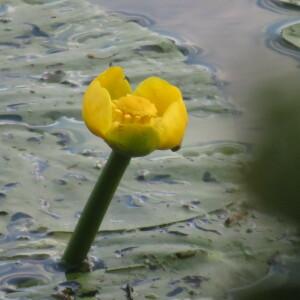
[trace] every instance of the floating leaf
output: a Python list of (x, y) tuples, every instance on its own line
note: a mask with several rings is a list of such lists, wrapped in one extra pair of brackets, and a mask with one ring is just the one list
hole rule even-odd
[(294, 24), (287, 27), (282, 30), (281, 35), (284, 40), (290, 44), (298, 48), (300, 48), (300, 24), (298, 23), (296, 24)]
[(284, 4), (293, 6), (298, 7), (300, 7), (300, 0), (280, 0), (278, 1)]
[[(237, 110), (224, 96), (217, 86), (214, 76), (205, 67), (185, 64), (187, 58), (173, 40), (169, 39), (116, 15), (106, 13), (97, 6), (84, 1), (28, 1), (12, 1), (13, 10), (7, 10), (6, 15), (13, 20), (10, 24), (11, 30), (1, 31), (1, 70), (2, 78), (0, 86), (1, 101), (0, 110), (7, 115), (18, 115), (26, 122), (32, 124), (49, 124), (61, 116), (81, 118), (81, 94), (93, 77), (107, 68), (109, 64), (122, 65), (128, 72), (129, 79), (134, 86), (150, 75), (159, 75), (182, 89), (185, 98), (190, 100), (188, 105), (194, 106), (194, 102), (199, 104), (197, 109), (206, 115), (212, 113), (233, 113)], [(32, 15), (36, 16), (33, 24)], [(52, 12), (49, 17), (49, 8)]]

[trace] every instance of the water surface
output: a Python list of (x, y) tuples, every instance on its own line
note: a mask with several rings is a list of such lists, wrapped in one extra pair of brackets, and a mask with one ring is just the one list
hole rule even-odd
[[(200, 1), (188, 0), (184, 1), (178, 0), (167, 0), (163, 1), (155, 0), (149, 2), (133, 0), (118, 0), (112, 1), (103, 0), (98, 1), (111, 9), (145, 15), (153, 19), (155, 23), (151, 26), (156, 30), (181, 38), (201, 48), (203, 52), (200, 56), (203, 61), (217, 69), (218, 75), (221, 79), (230, 82), (229, 91), (243, 99), (250, 84), (278, 76), (274, 70), (280, 70), (281, 75), (292, 76), (298, 74), (297, 63), (291, 59), (267, 48), (265, 42), (268, 37), (268, 27), (280, 21), (300, 20), (300, 11), (284, 9), (271, 10), (270, 6), (276, 7), (273, 1), (235, 0), (204, 0)], [(269, 2), (269, 7), (268, 5), (259, 2)]]
[[(239, 106), (243, 109), (243, 115), (233, 121), (219, 117), (207, 119), (196, 125), (199, 129), (205, 126), (206, 132), (201, 131), (204, 140), (208, 140), (207, 134), (212, 138), (221, 139), (222, 135), (226, 139), (252, 140), (256, 133), (252, 130), (256, 121), (254, 117), (256, 110), (260, 110), (259, 104), (255, 103), (254, 112), (251, 104), (255, 101), (253, 93), (261, 83), (284, 78), (288, 81), (298, 81), (299, 75), (299, 53), (294, 54), (288, 49), (282, 49), (276, 45), (281, 27), (300, 19), (300, 11), (291, 7), (280, 5), (274, 0), (204, 0), (200, 1), (190, 0), (183, 1), (179, 0), (151, 1), (125, 0), (118, 0), (113, 1), (103, 0), (98, 2), (113, 10), (133, 14), (146, 15), (155, 21), (150, 27), (160, 32), (177, 38), (201, 50), (197, 57), (198, 61), (208, 65), (214, 70), (218, 79), (225, 82), (224, 88), (228, 96)], [(275, 44), (274, 49), (269, 47)]]

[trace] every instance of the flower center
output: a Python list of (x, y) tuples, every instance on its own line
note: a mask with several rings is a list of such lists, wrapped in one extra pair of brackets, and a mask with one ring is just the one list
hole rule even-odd
[(154, 104), (147, 99), (142, 97), (132, 95), (128, 95), (113, 101), (113, 119), (118, 122), (149, 124), (153, 118), (157, 116), (157, 110)]

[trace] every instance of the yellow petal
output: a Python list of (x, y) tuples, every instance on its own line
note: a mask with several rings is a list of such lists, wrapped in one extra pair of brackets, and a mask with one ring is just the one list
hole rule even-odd
[(177, 101), (181, 101), (182, 97), (180, 90), (176, 86), (172, 85), (166, 81), (157, 77), (149, 77), (138, 85), (134, 93), (134, 94), (138, 96), (143, 97), (151, 101), (156, 107), (159, 116), (162, 116), (169, 106), (171, 104)]
[(112, 100), (125, 96), (130, 93), (131, 93), (131, 89), (130, 85), (125, 76), (124, 72), (122, 68), (118, 66), (114, 66), (109, 68), (98, 76), (97, 78), (103, 88), (107, 89), (110, 95)]
[(88, 87), (84, 95), (83, 100), (82, 117), (90, 131), (96, 135), (103, 138), (106, 132), (110, 129), (112, 121), (112, 103), (109, 94), (105, 88), (102, 88), (98, 80), (96, 78)]
[(159, 138), (157, 133), (153, 127), (134, 124), (117, 124), (107, 133), (106, 140), (109, 145), (115, 150), (123, 153), (129, 156), (142, 156), (148, 154), (158, 148), (159, 142)]
[(171, 104), (161, 119), (156, 123), (155, 127), (159, 134), (160, 139), (160, 143), (158, 149), (162, 150), (165, 149), (175, 149), (180, 147), (188, 121), (188, 117), (185, 105), (182, 99), (181, 101), (177, 101)]

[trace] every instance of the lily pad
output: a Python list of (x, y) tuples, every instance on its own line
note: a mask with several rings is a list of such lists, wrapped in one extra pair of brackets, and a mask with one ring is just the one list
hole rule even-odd
[[(97, 258), (94, 263), (94, 271), (90, 273), (65, 274), (56, 263), (62, 254), (81, 209), (107, 157), (108, 149), (98, 138), (91, 136), (81, 122), (63, 118), (51, 126), (30, 126), (21, 123), (0, 125), (2, 143), (1, 178), (1, 190), (7, 194), (0, 205), (6, 213), (3, 217), (1, 251), (2, 264), (10, 271), (8, 276), (5, 272), (0, 279), (9, 293), (4, 292), (6, 299), (35, 299), (61, 297), (66, 293), (72, 293), (79, 299), (96, 299), (100, 294), (102, 299), (110, 300), (123, 298), (130, 293), (136, 298), (153, 299), (181, 297), (196, 299), (206, 296), (224, 299), (229, 290), (257, 281), (269, 272), (268, 262), (281, 253), (292, 256), (297, 247), (290, 246), (297, 241), (295, 229), (284, 221), (258, 212), (246, 204), (247, 197), (241, 178), (250, 156), (247, 145), (231, 142), (223, 142), (185, 147), (177, 153), (158, 151), (147, 157), (133, 159), (107, 214), (101, 231), (93, 245), (90, 255)], [(35, 287), (17, 286), (16, 281), (28, 286), (34, 281)], [(11, 270), (11, 261), (22, 262)], [(16, 278), (12, 282), (8, 278)]]
[[(187, 58), (180, 49), (174, 40), (162, 36), (125, 18), (112, 14), (107, 14), (97, 6), (90, 4), (86, 1), (57, 1), (42, 5), (43, 1), (11, 1), (12, 9), (7, 11), (5, 16), (10, 18), (12, 22), (0, 31), (1, 66), (2, 78), (0, 86), (1, 105), (0, 110), (7, 115), (18, 115), (26, 122), (30, 124), (49, 124), (61, 116), (74, 117), (81, 120), (81, 95), (91, 79), (112, 64), (122, 65), (126, 70), (128, 76), (133, 86), (149, 76), (154, 75), (164, 78), (181, 88), (188, 104), (195, 108), (195, 102), (198, 103), (198, 110), (202, 110), (206, 115), (212, 113), (230, 113), (238, 110), (223, 96), (212, 73), (200, 65), (190, 65), (186, 63)], [(32, 15), (36, 16), (33, 23)]]
[[(293, 234), (293, 229), (288, 226), (284, 226), (278, 221), (274, 222), (274, 218), (249, 210), (248, 216), (239, 222), (243, 226), (224, 227), (222, 218), (219, 212), (214, 212), (204, 217), (182, 222), (151, 231), (139, 230), (121, 233), (108, 233), (100, 235), (94, 244), (91, 254), (99, 258), (103, 263), (98, 267), (96, 262), (94, 271), (89, 273), (75, 273), (66, 275), (55, 267), (55, 263), (46, 259), (40, 260), (39, 264), (42, 268), (34, 267), (30, 258), (33, 253), (47, 253), (57, 258), (69, 236), (56, 232), (42, 242), (18, 242), (6, 244), (2, 252), (2, 259), (13, 259), (23, 252), (23, 259), (28, 258), (27, 271), (32, 277), (39, 275), (49, 280), (48, 284), (44, 283), (34, 289), (20, 289), (6, 294), (7, 299), (18, 299), (25, 297), (32, 299), (40, 299), (41, 295), (46, 299), (52, 299), (51, 295), (56, 295), (63, 282), (65, 286), (76, 286), (74, 293), (80, 299), (90, 295), (91, 299), (97, 299), (101, 294), (101, 299), (109, 300), (126, 298), (129, 293), (140, 299), (159, 299), (163, 296), (172, 299), (175, 295), (197, 299), (201, 297), (212, 297), (216, 299), (224, 299), (230, 290), (254, 282), (258, 282), (272, 271), (274, 276), (282, 277), (282, 270), (279, 266), (282, 258), (293, 257), (294, 253), (291, 249), (290, 244)], [(205, 232), (195, 226), (196, 222), (205, 224), (209, 223), (220, 231), (220, 235), (210, 232)], [(243, 229), (256, 223), (256, 227), (252, 233), (246, 233)], [(13, 271), (16, 277), (22, 272), (17, 269)], [(187, 232), (182, 236), (174, 232)]]
[(300, 48), (300, 23), (298, 23), (289, 26), (283, 29), (281, 33), (282, 38), (288, 43), (294, 46), (295, 47)]
[[(21, 212), (33, 218), (28, 226), (32, 230), (37, 227), (44, 226), (51, 231), (72, 231), (87, 198), (98, 176), (107, 156), (106, 147), (101, 148), (101, 144), (97, 138), (91, 140), (93, 144), (85, 137), (90, 135), (82, 123), (79, 123), (71, 129), (47, 128), (47, 131), (39, 131), (43, 128), (34, 127), (30, 130), (22, 125), (5, 127), (0, 128), (3, 143), (2, 154), (6, 159), (2, 164), (3, 174), (0, 179), (1, 186), (4, 192), (6, 184), (13, 183), (2, 202), (2, 209), (8, 212), (9, 216)], [(234, 201), (235, 194), (225, 192), (231, 185), (236, 185), (245, 155), (245, 148), (238, 144), (223, 143), (214, 145), (186, 148), (184, 152), (170, 155), (159, 151), (148, 158), (137, 158), (133, 160), (117, 193), (112, 203), (101, 230), (125, 230), (158, 226), (163, 224), (167, 224), (205, 214), (223, 207)], [(71, 151), (79, 141), (81, 148), (77, 148), (77, 154)]]
[(298, 0), (280, 0), (278, 1), (284, 4), (293, 6), (300, 7), (300, 1)]

